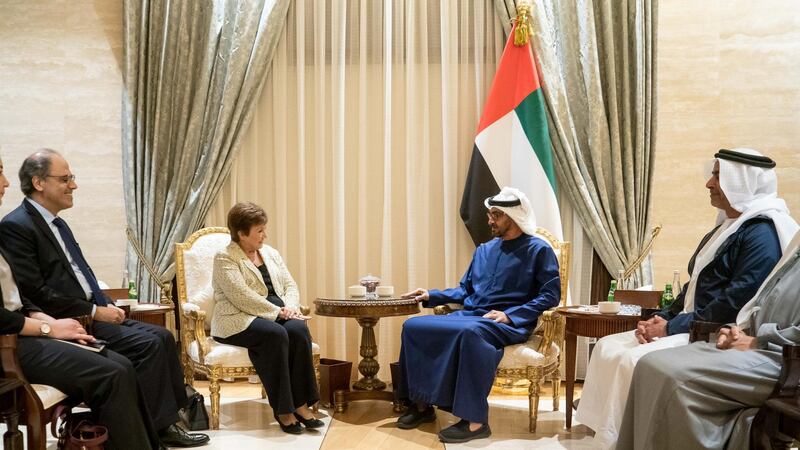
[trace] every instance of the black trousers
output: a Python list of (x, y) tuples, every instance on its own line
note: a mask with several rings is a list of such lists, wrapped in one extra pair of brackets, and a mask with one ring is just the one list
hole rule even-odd
[(162, 327), (127, 319), (121, 325), (94, 321), (93, 336), (110, 342), (107, 348), (129, 359), (136, 371), (140, 388), (144, 396), (148, 412), (155, 428), (160, 430), (179, 421), (178, 410), (186, 406), (188, 402), (185, 391), (183, 375), (177, 352), (177, 346), (171, 333)]
[(18, 337), (17, 352), (25, 375), (30, 383), (53, 386), (77, 401), (86, 403), (91, 409), (96, 421), (109, 429), (109, 439), (106, 443), (106, 449), (159, 449), (158, 437), (148, 416), (134, 367), (126, 357), (107, 349), (100, 353), (78, 348), (72, 345), (47, 338), (31, 337)]
[(319, 400), (313, 364), (311, 335), (304, 320), (286, 320), (271, 321), (256, 317), (246, 330), (226, 338), (214, 337), (217, 341), (226, 344), (244, 347), (248, 349), (250, 359), (266, 390), (269, 402), (276, 415), (292, 413), (299, 407), (303, 405), (311, 406)]

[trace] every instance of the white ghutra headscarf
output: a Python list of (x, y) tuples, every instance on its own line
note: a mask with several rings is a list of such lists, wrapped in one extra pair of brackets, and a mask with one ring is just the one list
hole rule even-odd
[(516, 188), (508, 187), (503, 187), (501, 191), (496, 195), (485, 199), (484, 204), (487, 209), (495, 208), (500, 210), (511, 218), (520, 228), (527, 235), (535, 236), (536, 226), (536, 222), (534, 213), (530, 203), (525, 193)]
[(769, 218), (773, 221), (782, 249), (784, 251), (800, 227), (790, 215), (785, 201), (777, 196), (777, 177), (774, 170), (775, 162), (755, 150), (747, 148), (739, 148), (732, 150), (720, 150), (715, 156), (719, 164), (719, 186), (733, 208), (742, 215), (735, 219), (729, 219), (724, 211), (720, 210), (716, 224), (721, 227), (697, 254), (684, 301), (684, 312), (694, 312), (694, 299), (698, 274), (715, 258), (718, 248), (749, 219), (760, 216)]

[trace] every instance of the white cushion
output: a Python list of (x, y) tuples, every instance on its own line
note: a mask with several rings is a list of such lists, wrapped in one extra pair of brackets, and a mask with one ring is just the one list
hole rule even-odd
[(40, 384), (33, 384), (31, 385), (35, 392), (42, 402), (44, 409), (46, 409), (67, 398), (67, 395), (54, 387)]
[(186, 293), (188, 302), (198, 305), (200, 309), (206, 313), (206, 328), (209, 329), (215, 305), (212, 284), (213, 261), (216, 254), (224, 249), (230, 242), (230, 235), (226, 233), (213, 233), (202, 236), (195, 241), (190, 249), (183, 252)]
[(541, 341), (541, 336), (537, 335), (533, 335), (526, 343), (508, 346), (504, 350), (504, 355), (499, 365), (499, 368), (523, 368), (529, 366), (544, 366), (554, 362), (557, 360), (560, 350), (556, 343), (551, 343), (551, 348), (547, 355), (543, 355), (537, 351)]
[[(246, 348), (219, 343), (210, 337), (206, 337), (209, 347), (209, 352), (206, 354), (204, 363), (207, 365), (215, 365), (244, 367), (251, 367), (252, 365)], [(198, 342), (195, 340), (190, 343), (188, 351), (190, 358), (200, 364)], [(320, 349), (318, 344), (312, 342), (312, 354), (319, 354)]]

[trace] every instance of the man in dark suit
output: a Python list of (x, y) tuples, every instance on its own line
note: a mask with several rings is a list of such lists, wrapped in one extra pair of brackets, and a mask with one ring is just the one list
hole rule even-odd
[[(55, 387), (69, 397), (85, 403), (90, 407), (98, 423), (108, 427), (110, 440), (105, 443), (107, 449), (134, 448), (138, 449), (159, 448), (159, 441), (150, 421), (146, 419), (146, 410), (139, 388), (134, 367), (128, 359), (108, 349), (99, 354), (58, 340), (72, 340), (82, 342), (92, 342), (96, 339), (87, 333), (75, 319), (56, 319), (44, 313), (20, 293), (4, 251), (0, 245), (0, 334), (18, 334), (17, 355), (27, 382)], [(9, 185), (0, 160), (0, 201)]]
[(210, 439), (204, 433), (189, 434), (177, 426), (179, 408), (185, 407), (188, 402), (185, 392), (182, 371), (179, 363), (176, 344), (171, 333), (164, 328), (127, 319), (123, 311), (115, 306), (100, 289), (96, 278), (80, 249), (69, 227), (57, 214), (73, 205), (73, 191), (78, 187), (67, 162), (57, 151), (43, 148), (25, 159), (19, 172), (21, 188), (26, 197), (20, 206), (7, 215), (0, 223), (0, 237), (6, 243), (7, 255), (22, 294), (37, 301), (37, 305), (46, 313), (57, 318), (91, 315), (94, 320), (93, 335), (108, 342), (108, 348), (130, 360), (135, 368), (152, 421), (164, 446), (189, 447), (205, 444)]

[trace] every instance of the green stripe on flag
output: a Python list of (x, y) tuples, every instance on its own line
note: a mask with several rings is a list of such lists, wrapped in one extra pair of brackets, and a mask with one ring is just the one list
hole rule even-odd
[(556, 193), (555, 178), (552, 157), (552, 147), (549, 135), (542, 90), (540, 87), (534, 91), (525, 98), (515, 109), (517, 115), (528, 139), (542, 166), (550, 184)]

